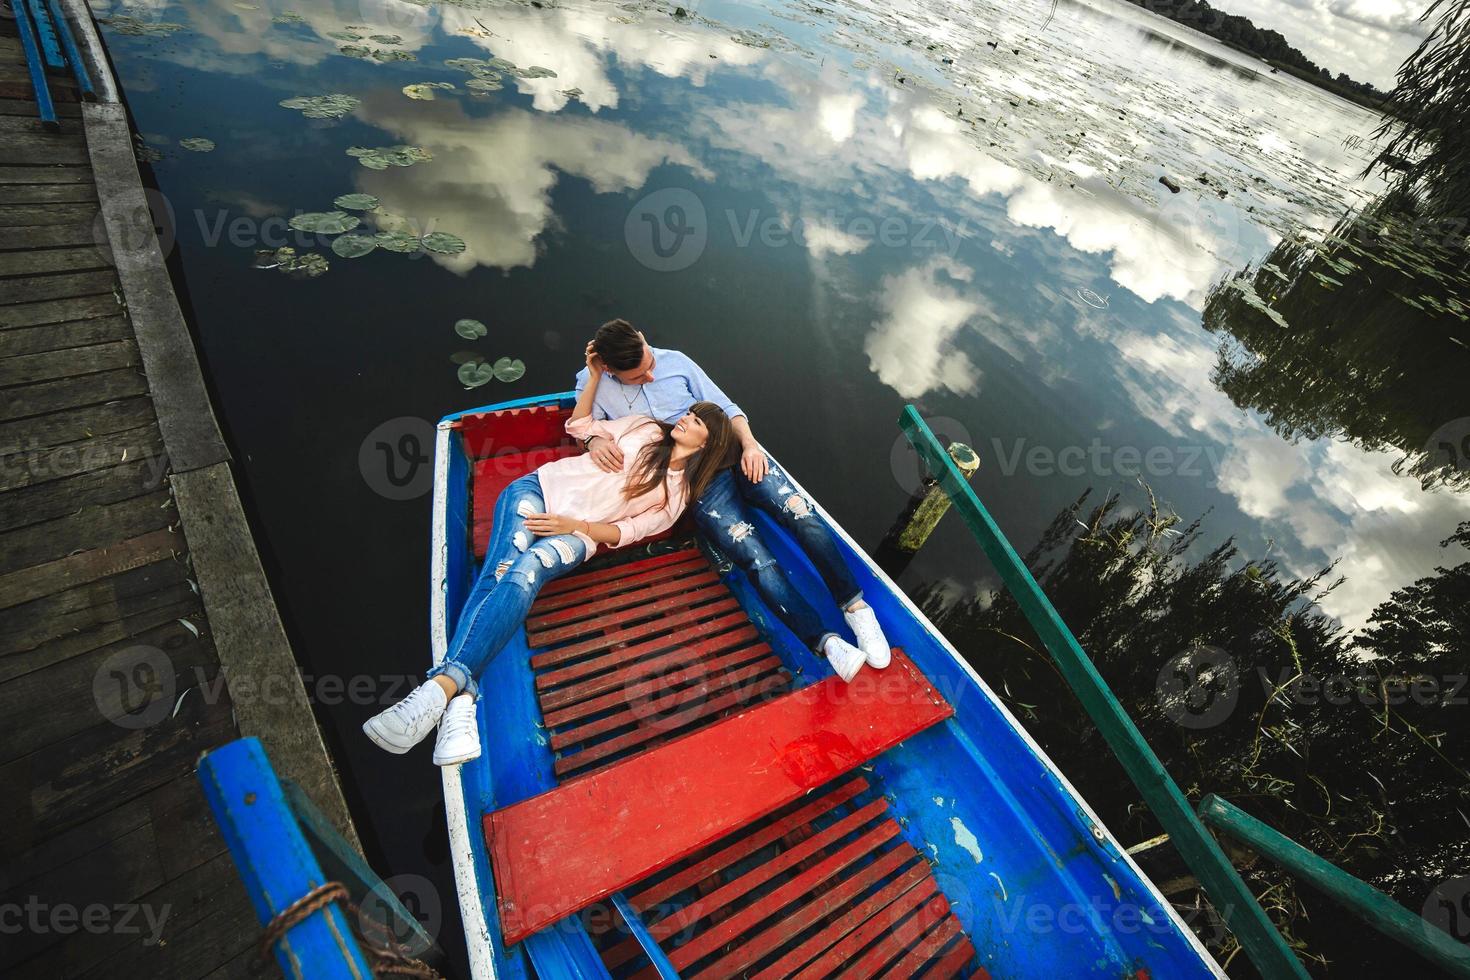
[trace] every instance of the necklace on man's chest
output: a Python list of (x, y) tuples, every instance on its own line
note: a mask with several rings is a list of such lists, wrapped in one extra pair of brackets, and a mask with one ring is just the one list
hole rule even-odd
[[(623, 398), (628, 409), (631, 410), (639, 394), (642, 390), (642, 386), (633, 386), (623, 385), (620, 381), (620, 394)], [(626, 393), (631, 386), (632, 392), (631, 396)]]

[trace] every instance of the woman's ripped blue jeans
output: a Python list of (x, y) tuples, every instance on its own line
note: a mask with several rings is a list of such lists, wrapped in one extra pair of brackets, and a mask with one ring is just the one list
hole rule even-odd
[(574, 534), (537, 537), (524, 526), (527, 515), (544, 511), (544, 495), (535, 472), (518, 478), (501, 493), (495, 504), (492, 535), (479, 576), (463, 607), (444, 661), (429, 672), (430, 677), (445, 673), (461, 691), (478, 696), (477, 678), (523, 623), (542, 585), (578, 567), (586, 559), (586, 544)]
[(767, 606), (808, 646), (818, 650), (831, 632), (825, 629), (817, 612), (792, 584), (750, 520), (749, 507), (765, 512), (792, 535), (816, 568), (839, 606), (845, 607), (862, 598), (861, 589), (838, 549), (832, 532), (816, 514), (809, 500), (799, 492), (773, 460), (760, 483), (753, 483), (736, 467), (720, 473), (694, 505), (696, 524), (706, 539), (747, 573)]

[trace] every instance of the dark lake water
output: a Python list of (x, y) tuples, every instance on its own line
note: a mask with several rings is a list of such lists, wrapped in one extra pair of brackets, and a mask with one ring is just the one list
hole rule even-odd
[[(1333, 561), (1346, 580), (1321, 607), (1354, 630), (1388, 594), (1450, 559), (1439, 543), (1470, 513), (1466, 497), (1395, 471), (1401, 453), (1330, 435), (1289, 440), (1213, 381), (1223, 339), (1201, 326), (1209, 288), (1295, 234), (1319, 235), (1382, 189), (1359, 181), (1374, 116), (1124, 3), (1027, 3), (685, 3), (683, 17), (669, 3), (320, 2), (193, 0), (96, 7), (171, 222), (186, 297), (296, 652), (308, 674), (395, 679), (428, 663), (428, 498), (424, 481), (397, 490), (363, 444), (422, 430), (446, 412), (568, 387), (595, 324), (619, 315), (696, 358), (749, 413), (755, 433), (861, 542), (874, 547), (911, 489), (895, 455), (899, 409), (914, 402), (944, 436), (972, 444), (984, 460), (974, 485), (1020, 550), (1087, 487), (1144, 505), (1143, 479), (1166, 508), (1203, 523), (1210, 544), (1234, 535), (1244, 554), (1305, 576)], [(374, 860), (385, 873), (429, 876), (446, 904), (441, 942), (459, 954), (436, 771), (425, 757), (386, 757), (358, 729), (375, 707), (320, 693), (317, 704)], [(300, 212), (329, 212), (344, 193), (377, 197), (360, 230), (456, 236), (463, 252), (338, 256), (328, 237), (289, 230), (285, 220)], [(996, 583), (971, 539), (947, 525), (900, 580), (961, 597)], [(469, 358), (523, 360), (524, 377), (466, 390), (456, 370)], [(256, 255), (286, 245), (327, 259), (321, 276), (289, 276)], [(313, 118), (281, 100), (350, 95), (339, 118)], [(348, 149), (397, 146), (428, 151), (408, 167)], [(453, 328), (462, 317), (484, 322), (487, 336), (466, 341)], [(1464, 393), (1432, 425), (1465, 425)], [(208, 153), (179, 146), (198, 137), (214, 142)], [(419, 100), (404, 88), (446, 82)]]

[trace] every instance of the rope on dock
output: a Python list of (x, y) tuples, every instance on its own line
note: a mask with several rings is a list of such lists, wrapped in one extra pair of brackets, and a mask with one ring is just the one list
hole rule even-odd
[[(282, 911), (266, 926), (258, 947), (258, 957), (263, 962), (269, 962), (273, 955), (275, 945), (292, 928), (333, 903), (340, 903), (349, 914), (348, 921), (375, 977), (410, 977), (422, 980), (442, 980), (442, 976), (431, 967), (411, 955), (409, 948), (399, 942), (387, 926), (363, 916), (358, 906), (351, 902), (348, 890), (341, 882), (330, 881), (314, 889)], [(364, 932), (370, 929), (376, 938), (369, 938)]]

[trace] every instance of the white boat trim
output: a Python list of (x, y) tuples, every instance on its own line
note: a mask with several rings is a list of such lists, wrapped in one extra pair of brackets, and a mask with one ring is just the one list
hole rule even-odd
[[(451, 856), (471, 975), (476, 980), (494, 980), (497, 976), (493, 946), (475, 870), (460, 765), (442, 769), (442, 781)], [(447, 654), (447, 482), (451, 423), (441, 422), (436, 430), (433, 496), (431, 574), (431, 642), (433, 662), (437, 666)]]

